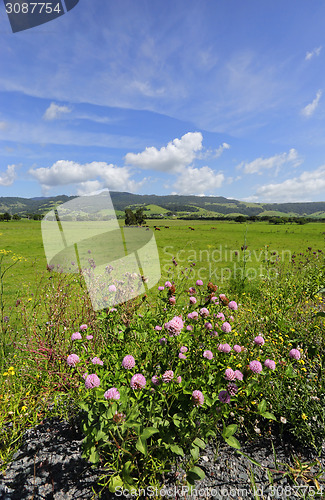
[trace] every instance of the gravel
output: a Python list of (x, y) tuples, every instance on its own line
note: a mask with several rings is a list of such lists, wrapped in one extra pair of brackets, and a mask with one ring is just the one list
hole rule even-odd
[[(272, 437), (278, 468), (272, 450), (271, 439), (260, 438), (253, 442), (247, 443), (242, 442), (241, 451), (260, 463), (263, 467), (256, 466), (247, 458), (239, 454), (232, 448), (222, 443), (217, 450), (215, 443), (210, 443), (202, 453), (198, 463), (207, 475), (203, 480), (196, 482), (195, 492), (189, 495), (182, 483), (184, 472), (179, 461), (165, 480), (161, 493), (164, 498), (181, 499), (199, 498), (212, 499), (255, 499), (257, 493), (260, 499), (292, 499), (301, 498), (314, 498), (315, 485), (312, 481), (306, 485), (300, 480), (301, 486), (294, 485), (284, 473), (289, 469), (282, 464), (293, 464), (293, 455), (298, 456), (302, 462), (310, 462), (317, 458), (322, 468), (325, 469), (325, 445), (323, 445), (322, 452), (318, 457), (313, 450), (299, 448), (290, 441)], [(93, 469), (89, 463), (81, 457), (81, 442), (83, 437), (75, 424), (54, 418), (26, 431), (22, 444), (4, 473), (0, 477), (0, 500), (51, 500), (60, 500), (136, 498), (135, 494), (127, 496), (127, 492), (116, 494), (105, 492), (100, 497), (97, 482), (100, 475), (100, 469)], [(141, 498), (153, 498), (154, 489), (149, 487), (144, 491), (139, 492)], [(317, 498), (325, 498), (325, 473), (318, 480), (323, 494)], [(271, 471), (273, 486), (270, 482), (267, 470)], [(310, 472), (315, 472), (319, 469), (313, 468)], [(251, 480), (253, 473), (255, 484)]]

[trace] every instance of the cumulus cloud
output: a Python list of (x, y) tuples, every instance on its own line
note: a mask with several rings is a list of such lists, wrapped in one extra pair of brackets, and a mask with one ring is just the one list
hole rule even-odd
[(196, 157), (200, 159), (211, 158), (216, 158), (220, 157), (222, 153), (226, 150), (230, 149), (230, 145), (229, 144), (224, 142), (216, 149), (209, 149), (196, 155)]
[(314, 100), (309, 104), (303, 108), (301, 112), (304, 116), (308, 118), (308, 117), (312, 116), (318, 106), (322, 93), (321, 89), (320, 91), (319, 89)]
[(256, 173), (261, 174), (263, 170), (272, 169), (276, 169), (276, 174), (281, 166), (285, 164), (291, 164), (295, 167), (301, 164), (302, 160), (299, 156), (296, 150), (293, 148), (289, 150), (289, 153), (284, 153), (280, 154), (267, 158), (262, 158), (260, 157), (248, 163), (241, 163), (238, 168), (244, 168), (244, 173), (249, 174), (254, 174)]
[(318, 193), (325, 193), (325, 165), (324, 165), (313, 171), (305, 171), (298, 177), (288, 179), (282, 183), (265, 185), (258, 188), (255, 195), (251, 197), (251, 201), (263, 200), (269, 202), (301, 202), (310, 200), (312, 196)]
[(126, 164), (136, 166), (143, 169), (149, 169), (167, 172), (177, 172), (186, 166), (190, 165), (197, 155), (197, 152), (202, 149), (202, 142), (203, 138), (201, 132), (189, 132), (181, 137), (181, 139), (176, 138), (160, 149), (153, 147), (148, 147), (142, 152), (137, 154), (133, 153), (128, 153), (125, 157)]
[(0, 185), (3, 186), (8, 186), (12, 185), (16, 177), (16, 175), (15, 171), (16, 165), (8, 165), (7, 170), (4, 172), (0, 172)]
[(66, 106), (60, 106), (52, 102), (45, 112), (44, 116), (43, 114), (43, 119), (50, 121), (58, 119), (64, 114), (72, 112), (70, 108)]
[(222, 172), (217, 173), (207, 166), (199, 168), (189, 167), (183, 169), (179, 177), (174, 185), (174, 188), (177, 194), (190, 195), (199, 195), (203, 196), (207, 193), (212, 192), (221, 187), (224, 180), (224, 176)]
[(309, 60), (315, 56), (319, 56), (320, 52), (321, 52), (322, 46), (319, 46), (311, 51), (306, 53), (305, 60)]
[(96, 190), (107, 188), (111, 190), (122, 191), (134, 191), (142, 185), (145, 179), (140, 184), (130, 178), (131, 174), (127, 167), (118, 167), (112, 164), (108, 164), (105, 162), (94, 162), (86, 164), (81, 164), (71, 161), (59, 160), (50, 167), (43, 167), (35, 169), (30, 169), (29, 173), (39, 181), (45, 191), (51, 188), (62, 185), (75, 184), (79, 194), (88, 194)]

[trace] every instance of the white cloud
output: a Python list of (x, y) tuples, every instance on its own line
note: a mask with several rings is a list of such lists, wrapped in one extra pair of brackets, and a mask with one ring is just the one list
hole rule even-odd
[(302, 111), (301, 112), (304, 116), (308, 118), (309, 117), (314, 113), (319, 103), (322, 93), (322, 92), (320, 89), (317, 93), (315, 98), (311, 103), (304, 107)]
[(281, 166), (285, 164), (291, 163), (295, 167), (302, 163), (302, 159), (299, 156), (296, 150), (293, 147), (288, 153), (284, 153), (280, 154), (267, 158), (258, 158), (249, 163), (241, 163), (238, 168), (244, 168), (244, 173), (249, 174), (254, 174), (256, 173), (261, 174), (263, 170), (272, 169), (276, 169), (276, 173)]
[(225, 178), (221, 172), (217, 173), (207, 166), (199, 168), (189, 167), (183, 169), (178, 179), (174, 185), (174, 188), (178, 194), (189, 195), (199, 195), (203, 196), (209, 192), (213, 192), (217, 189), (220, 188)]
[(315, 56), (319, 56), (320, 52), (321, 52), (322, 46), (319, 46), (311, 51), (306, 53), (305, 60), (309, 60), (313, 57)]
[(8, 186), (12, 185), (16, 177), (16, 175), (15, 171), (16, 165), (8, 165), (6, 172), (0, 172), (0, 185), (3, 186)]
[(271, 202), (301, 202), (310, 200), (312, 196), (318, 193), (325, 193), (325, 165), (324, 165), (313, 171), (305, 171), (298, 177), (288, 179), (282, 183), (265, 185), (258, 188), (255, 194), (251, 199), (251, 201), (261, 200)]
[(224, 142), (218, 148), (213, 150), (211, 149), (209, 149), (203, 152), (196, 155), (197, 158), (202, 159), (211, 158), (216, 158), (220, 157), (222, 153), (226, 150), (230, 149), (230, 145)]
[(55, 120), (60, 118), (62, 114), (70, 113), (71, 109), (66, 106), (60, 106), (52, 102), (45, 112), (44, 116), (43, 114), (43, 119), (50, 121)]
[(181, 137), (181, 139), (177, 138), (170, 142), (159, 150), (154, 147), (148, 147), (142, 152), (137, 154), (133, 153), (128, 153), (125, 157), (126, 164), (133, 165), (145, 169), (149, 169), (161, 171), (177, 172), (186, 166), (190, 165), (197, 155), (197, 151), (202, 150), (202, 142), (203, 138), (201, 132), (189, 132)]
[(43, 167), (35, 169), (30, 169), (29, 173), (38, 180), (44, 189), (48, 190), (53, 187), (61, 185), (75, 184), (79, 193), (85, 194), (97, 190), (107, 188), (111, 190), (122, 191), (134, 191), (142, 185), (145, 179), (140, 184), (130, 178), (130, 170), (126, 167), (118, 167), (112, 164), (108, 164), (105, 162), (94, 162), (86, 164), (79, 164), (73, 161), (59, 160), (50, 167), (47, 168)]
[(0, 130), (5, 130), (7, 127), (7, 123), (3, 121), (0, 121)]

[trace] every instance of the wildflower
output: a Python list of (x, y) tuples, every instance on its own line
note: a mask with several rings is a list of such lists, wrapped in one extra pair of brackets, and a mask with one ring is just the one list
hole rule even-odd
[(203, 317), (207, 317), (209, 314), (209, 312), (207, 308), (201, 308), (200, 311), (200, 315)]
[(158, 325), (156, 325), (155, 328), (156, 331), (158, 331), (162, 330), (162, 327)]
[(176, 304), (176, 298), (173, 296), (169, 298), (169, 304), (174, 305)]
[(197, 390), (194, 390), (192, 394), (192, 399), (196, 406), (198, 407), (203, 405), (204, 401), (204, 396), (201, 391)]
[(71, 339), (72, 341), (77, 340), (81, 340), (82, 338), (81, 334), (79, 333), (81, 332), (76, 332), (72, 334)]
[(243, 379), (243, 373), (239, 370), (235, 370), (235, 378), (238, 380), (242, 381)]
[(218, 346), (218, 350), (225, 353), (229, 353), (231, 351), (231, 347), (230, 345), (226, 343), (227, 344), (221, 344)]
[(70, 366), (74, 366), (78, 363), (80, 362), (80, 358), (75, 354), (70, 354), (67, 358), (67, 364)]
[(126, 369), (130, 369), (134, 368), (135, 364), (135, 360), (133, 356), (132, 355), (128, 355), (124, 357), (122, 361), (122, 367)]
[(306, 414), (304, 413), (303, 412), (301, 416), (303, 420), (307, 420), (308, 418)]
[(226, 299), (226, 295), (224, 294), (220, 294), (219, 297), (220, 300), (222, 300)]
[(3, 318), (4, 322), (9, 322), (9, 316), (4, 316)]
[(274, 370), (276, 366), (274, 361), (270, 359), (266, 359), (264, 363), (264, 367), (265, 366), (270, 369), (273, 370)]
[(109, 285), (108, 290), (110, 292), (116, 292), (116, 286), (114, 285)]
[(205, 350), (203, 353), (203, 357), (209, 360), (213, 359), (213, 353), (209, 350)]
[(183, 359), (183, 360), (187, 359), (185, 355), (186, 354), (184, 354), (180, 352), (178, 355), (179, 359)]
[(93, 336), (91, 335), (87, 335), (86, 338), (88, 340), (92, 340), (93, 338)]
[(167, 370), (162, 376), (162, 378), (163, 382), (168, 383), (172, 380), (174, 376), (174, 372), (171, 370)]
[(264, 345), (265, 342), (263, 337), (259, 335), (260, 336), (256, 336), (254, 339), (254, 341), (257, 345), (261, 346)]
[(165, 287), (168, 288), (172, 287), (172, 285), (170, 281), (166, 281), (165, 283)]
[(212, 330), (213, 326), (210, 322), (206, 322), (204, 325), (204, 327), (208, 330)]
[(185, 353), (189, 350), (188, 349), (186, 346), (181, 346), (180, 351), (180, 352), (184, 354)]
[(225, 317), (223, 313), (221, 312), (219, 312), (216, 317), (222, 321), (225, 321)]
[(203, 285), (203, 281), (201, 280), (197, 280), (196, 283), (197, 286), (202, 286)]
[(218, 395), (218, 398), (221, 403), (229, 403), (231, 398), (230, 397), (229, 393), (225, 390), (221, 391), (220, 392)]
[(163, 286), (159, 286), (158, 289), (158, 291), (163, 291), (165, 287)]
[(234, 322), (234, 317), (232, 315), (229, 317), (229, 321)]
[(197, 300), (194, 296), (191, 296), (189, 299), (190, 304), (196, 304)]
[(139, 374), (136, 374), (131, 378), (130, 385), (132, 389), (141, 389), (145, 387), (146, 385), (146, 381), (145, 377), (141, 374), (137, 373)]
[(164, 338), (159, 339), (159, 342), (161, 345), (165, 345), (167, 343), (167, 339), (163, 337)]
[(238, 387), (235, 383), (231, 382), (230, 381), (227, 387), (227, 390), (230, 396), (234, 396), (238, 391)]
[(87, 325), (86, 324), (82, 324), (79, 328), (80, 331), (83, 331), (87, 329)]
[(183, 377), (179, 376), (176, 378), (176, 382), (179, 384), (182, 382), (182, 378)]
[(198, 312), (194, 311), (188, 314), (188, 318), (194, 320), (198, 319)]
[(252, 361), (251, 361), (249, 365), (250, 370), (254, 372), (254, 373), (258, 373), (262, 372), (262, 366), (260, 362), (256, 360)]
[(154, 375), (151, 380), (153, 384), (157, 386), (158, 385), (159, 385), (161, 381), (159, 377), (155, 375)]
[(92, 388), (99, 387), (100, 383), (100, 380), (96, 374), (91, 374), (87, 376), (85, 380), (85, 388), (88, 389)]
[(193, 326), (191, 325), (187, 325), (186, 330), (188, 331), (192, 331), (193, 330)]
[(233, 348), (236, 353), (240, 353), (241, 351), (241, 346), (240, 346), (236, 344), (236, 345), (233, 346)]
[(286, 418), (281, 416), (280, 419), (280, 420), (283, 424), (287, 423), (287, 422)]
[(222, 331), (226, 333), (232, 332), (231, 331), (231, 326), (228, 322), (224, 322), (221, 327)]
[(229, 309), (233, 310), (237, 310), (238, 308), (238, 306), (236, 302), (234, 301), (230, 301), (228, 305)]
[(119, 413), (116, 411), (113, 417), (113, 421), (116, 423), (120, 423), (125, 421), (126, 417), (126, 415), (122, 413)]
[(195, 288), (194, 287), (190, 287), (189, 289), (189, 293), (191, 294), (195, 294), (196, 292)]
[(103, 361), (101, 360), (99, 359), (101, 358), (95, 357), (90, 361), (94, 364), (97, 364), (103, 366)]
[(118, 390), (114, 387), (108, 390), (104, 393), (104, 398), (108, 400), (110, 399), (115, 400), (119, 400), (120, 398), (120, 394)]
[(224, 378), (229, 381), (235, 380), (236, 378), (235, 373), (231, 368), (227, 368), (225, 371), (225, 376)]
[(289, 353), (289, 356), (294, 359), (297, 360), (299, 360), (301, 356), (300, 351), (297, 349), (291, 349)]
[(184, 324), (182, 318), (179, 316), (175, 316), (174, 318), (167, 323), (167, 328), (170, 333), (176, 336), (179, 335), (180, 332), (184, 326)]

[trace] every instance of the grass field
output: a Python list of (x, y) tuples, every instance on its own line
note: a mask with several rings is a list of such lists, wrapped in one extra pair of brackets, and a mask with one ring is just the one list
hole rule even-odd
[[(204, 477), (204, 472), (196, 465), (200, 451), (211, 437), (237, 449), (241, 446), (235, 436), (238, 431), (248, 439), (273, 433), (290, 432), (303, 445), (311, 445), (318, 451), (324, 439), (325, 418), (324, 395), (325, 337), (324, 333), (325, 295), (324, 224), (274, 226), (263, 222), (244, 224), (229, 222), (151, 220), (159, 252), (162, 274), (160, 282), (145, 296), (96, 312), (92, 308), (83, 279), (79, 274), (68, 274), (47, 270), (40, 222), (24, 220), (3, 222), (0, 227), (0, 433), (0, 465), (3, 470), (21, 441), (24, 430), (46, 417), (56, 415), (68, 418), (81, 412), (85, 454), (92, 463), (109, 467), (110, 472), (105, 479), (107, 488), (159, 485), (162, 471), (168, 471), (178, 455), (183, 458), (187, 486)], [(323, 471), (319, 469), (311, 480), (318, 488)], [(296, 485), (296, 470), (293, 476), (287, 471), (292, 484)]]
[[(152, 229), (155, 225), (161, 229), (154, 232), (159, 252), (162, 276), (166, 279), (174, 257), (180, 268), (186, 268), (193, 261), (196, 265), (191, 270), (191, 277), (198, 279), (206, 279), (210, 278), (216, 282), (224, 282), (233, 277), (242, 277), (242, 268), (246, 260), (246, 272), (251, 279), (258, 278), (261, 274), (272, 273), (272, 264), (279, 259), (288, 262), (293, 255), (304, 251), (309, 247), (316, 250), (324, 248), (325, 234), (325, 225), (321, 223), (311, 223), (300, 226), (289, 224), (276, 226), (263, 222), (243, 224), (231, 222), (168, 220), (149, 220), (148, 224)], [(41, 225), (40, 221), (23, 220), (0, 223), (0, 248), (7, 250), (24, 257), (24, 261), (18, 263), (7, 273), (4, 294), (13, 302), (18, 296), (23, 297), (32, 290), (41, 274), (46, 274), (46, 259), (42, 240)], [(246, 243), (247, 251), (240, 250)], [(124, 225), (123, 221), (119, 221), (120, 225)]]

